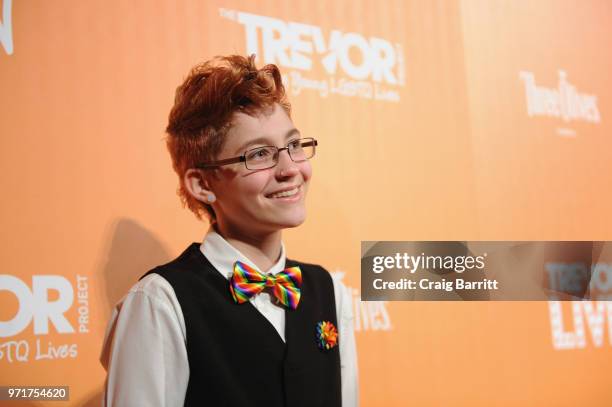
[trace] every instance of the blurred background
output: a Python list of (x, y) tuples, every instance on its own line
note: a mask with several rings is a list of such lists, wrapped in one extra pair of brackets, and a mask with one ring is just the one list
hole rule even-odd
[(193, 241), (201, 241), (209, 226), (182, 208), (176, 193), (178, 182), (165, 147), (164, 131), (175, 90), (192, 66), (215, 55), (256, 53), (259, 65), (274, 63), (280, 67), (293, 109), (293, 120), (304, 136), (319, 139), (305, 225), (284, 234), (289, 257), (323, 265), (353, 291), (362, 406), (604, 406), (611, 405), (612, 307), (597, 302), (360, 302), (360, 241), (493, 240), (612, 240), (611, 182), (612, 3), (605, 1), (398, 0), (394, 1), (125, 1), (1, 0), (0, 49), (0, 259), (0, 383), (15, 385), (69, 385), (70, 402), (29, 403), (33, 406), (99, 406), (105, 373), (98, 360), (104, 332), (112, 307), (140, 276), (155, 265), (171, 260)]

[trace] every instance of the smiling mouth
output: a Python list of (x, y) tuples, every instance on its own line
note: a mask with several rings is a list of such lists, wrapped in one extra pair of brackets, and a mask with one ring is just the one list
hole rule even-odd
[(269, 198), (285, 198), (294, 196), (299, 193), (300, 186), (298, 186), (294, 188), (293, 189), (268, 195), (266, 196)]

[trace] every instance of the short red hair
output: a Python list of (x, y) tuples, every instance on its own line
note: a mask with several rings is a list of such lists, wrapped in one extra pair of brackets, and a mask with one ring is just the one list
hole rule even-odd
[(238, 112), (255, 115), (277, 103), (290, 115), (290, 105), (287, 100), (279, 69), (274, 64), (267, 65), (258, 70), (255, 65), (255, 54), (248, 57), (233, 55), (222, 57), (216, 57), (193, 68), (185, 80), (176, 90), (174, 105), (171, 110), (167, 129), (167, 147), (172, 159), (173, 167), (179, 178), (180, 185), (177, 192), (184, 206), (186, 206), (201, 220), (204, 214), (212, 221), (216, 216), (210, 206), (192, 197), (188, 192), (184, 184), (184, 176), (187, 170), (201, 163), (215, 160), (223, 147), (226, 135), (232, 124), (233, 115)]

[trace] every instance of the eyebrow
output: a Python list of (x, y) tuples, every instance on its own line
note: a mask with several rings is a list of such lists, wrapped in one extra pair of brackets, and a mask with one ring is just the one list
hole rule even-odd
[[(273, 145), (268, 137), (264, 136), (248, 141), (235, 150), (236, 154), (241, 154), (247, 151), (248, 147), (257, 144)], [(299, 135), (301, 134), (297, 128), (293, 128), (287, 132), (285, 136), (285, 140), (287, 140), (296, 134)]]

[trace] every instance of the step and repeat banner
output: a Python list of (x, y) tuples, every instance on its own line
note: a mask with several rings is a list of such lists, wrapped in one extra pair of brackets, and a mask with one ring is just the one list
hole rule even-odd
[(75, 1), (1, 0), (0, 49), (0, 186), (2, 193), (0, 216), (0, 385), (69, 386), (69, 401), (23, 403), (34, 406), (99, 406), (105, 373), (98, 360), (110, 309), (146, 270), (176, 257), (190, 242), (201, 241), (208, 227), (183, 208), (176, 193), (178, 182), (165, 147), (164, 132), (175, 89), (193, 66), (216, 55), (256, 53), (259, 66), (273, 62), (281, 68), (297, 126), (303, 135), (319, 140), (305, 224), (283, 236), (290, 257), (323, 265), (352, 290), (359, 360), (360, 393), (362, 406), (530, 406), (611, 405), (609, 382), (612, 353), (612, 308), (598, 300), (557, 302), (361, 301), (360, 276), (362, 241), (612, 241), (612, 159), (612, 46), (612, 9), (608, 1), (316, 1)]

